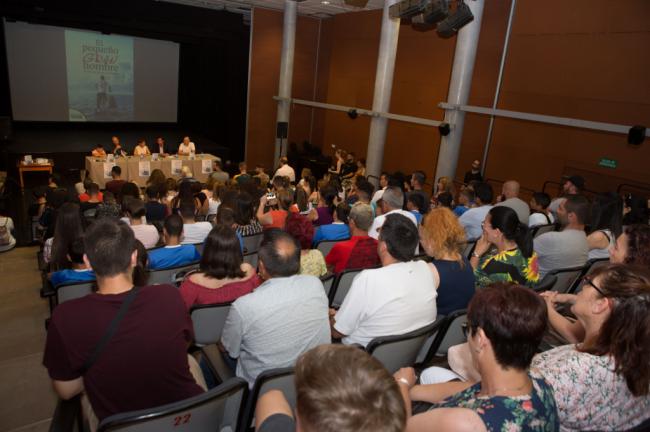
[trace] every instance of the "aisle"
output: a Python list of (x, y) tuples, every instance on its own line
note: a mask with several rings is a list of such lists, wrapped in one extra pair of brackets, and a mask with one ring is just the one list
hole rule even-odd
[(41, 364), (45, 339), (44, 319), (49, 315), (47, 302), (39, 297), (40, 277), (36, 264), (36, 255), (37, 247), (24, 247), (0, 254), (0, 432), (11, 431), (47, 432), (56, 401), (46, 370)]

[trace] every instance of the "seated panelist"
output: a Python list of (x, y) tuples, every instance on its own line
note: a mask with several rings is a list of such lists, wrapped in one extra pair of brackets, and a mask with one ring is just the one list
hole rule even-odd
[(139, 139), (137, 145), (134, 150), (133, 155), (136, 156), (144, 156), (151, 155), (151, 153), (146, 144), (145, 140), (143, 139)]

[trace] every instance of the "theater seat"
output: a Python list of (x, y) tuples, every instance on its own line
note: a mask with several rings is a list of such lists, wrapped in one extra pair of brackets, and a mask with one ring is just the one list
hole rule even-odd
[(156, 432), (169, 430), (187, 432), (220, 431), (236, 431), (239, 426), (239, 420), (248, 392), (248, 386), (245, 380), (238, 378), (233, 378), (209, 391), (191, 398), (150, 409), (141, 410), (113, 415), (105, 419), (99, 424), (98, 432), (112, 432), (116, 431), (133, 432)]

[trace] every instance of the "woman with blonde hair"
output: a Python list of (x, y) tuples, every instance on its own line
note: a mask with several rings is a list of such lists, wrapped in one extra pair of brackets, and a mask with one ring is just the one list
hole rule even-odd
[(446, 192), (452, 195), (452, 198), (455, 194), (455, 190), (453, 182), (449, 177), (444, 176), (439, 178), (437, 183), (435, 196), (436, 198), (441, 194)]
[(447, 208), (442, 207), (431, 210), (424, 218), (420, 228), (420, 242), (427, 254), (433, 258), (432, 264), (439, 276), (440, 283), (437, 292), (437, 309), (439, 315), (446, 315), (456, 310), (466, 308), (474, 293), (475, 287), (475, 280), (472, 267), (466, 257), (462, 256), (461, 252), (466, 241), (464, 229), (452, 211)]

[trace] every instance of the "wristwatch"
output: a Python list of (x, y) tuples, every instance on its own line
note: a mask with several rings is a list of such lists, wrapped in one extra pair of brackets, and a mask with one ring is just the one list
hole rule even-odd
[(474, 251), (473, 253), (472, 251), (472, 256), (477, 258), (481, 258), (479, 257), (481, 256)]

